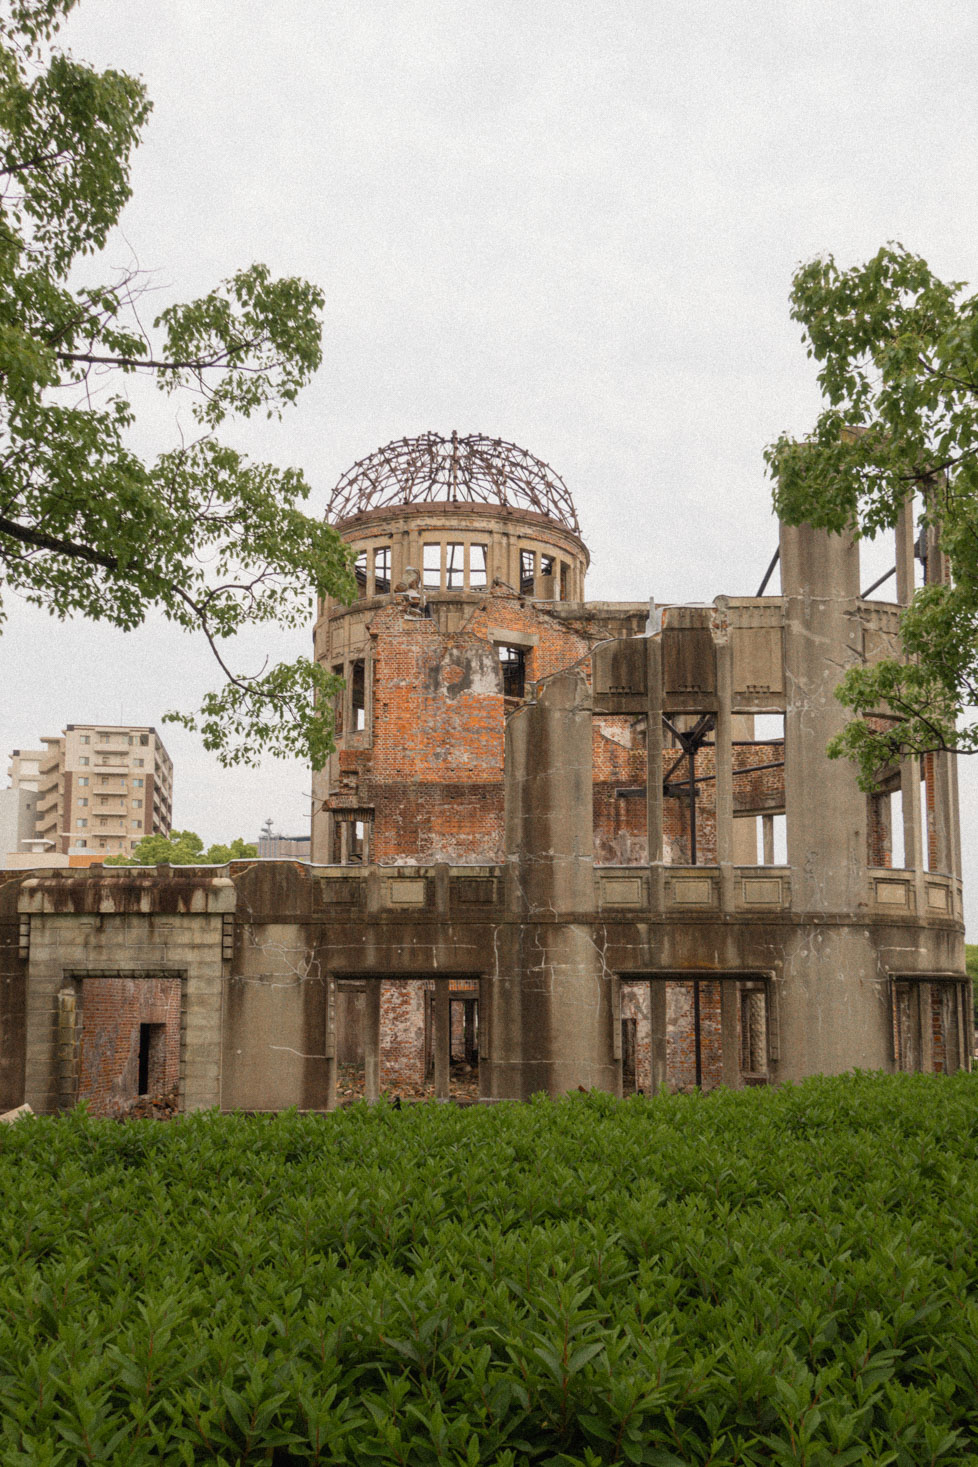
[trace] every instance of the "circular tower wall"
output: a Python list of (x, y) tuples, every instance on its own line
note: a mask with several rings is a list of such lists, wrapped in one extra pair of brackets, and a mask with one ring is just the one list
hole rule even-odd
[[(521, 634), (512, 619), (516, 609), (582, 602), (589, 557), (567, 487), (548, 466), (522, 449), (496, 438), (428, 435), (389, 444), (353, 466), (334, 488), (327, 515), (346, 543), (356, 550), (357, 599), (349, 606), (327, 597), (319, 606), (314, 636), (316, 661), (345, 679), (347, 686), (336, 705), (336, 752), (314, 781), (313, 856), (318, 861), (346, 860), (351, 851), (392, 858), (396, 849), (368, 836), (363, 847), (359, 827), (390, 837), (390, 820), (377, 810), (380, 763), (369, 756), (386, 719), (388, 736), (405, 699), (390, 681), (418, 675), (395, 667), (389, 654), (379, 670), (376, 652), (378, 621), (394, 603), (411, 620), (423, 619), (428, 631), (405, 624), (406, 638), (453, 638), (489, 598), (493, 598), (493, 630), (507, 622), (513, 645), (498, 654), (524, 664), (527, 678), (551, 671), (535, 632)], [(443, 770), (465, 757), (438, 717), (427, 731), (415, 724), (397, 739), (444, 739)], [(474, 670), (467, 665), (465, 673), (447, 673), (476, 683), (469, 695), (492, 697), (492, 666)], [(486, 778), (501, 790), (502, 726), (500, 722), (497, 770)], [(586, 645), (578, 638), (558, 655), (574, 661)], [(404, 836), (404, 857), (417, 848), (417, 840)], [(447, 710), (461, 708), (449, 692), (445, 694)]]

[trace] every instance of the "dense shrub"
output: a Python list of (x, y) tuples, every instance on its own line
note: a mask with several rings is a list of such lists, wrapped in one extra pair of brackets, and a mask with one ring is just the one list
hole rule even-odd
[(684, 1463), (978, 1463), (970, 1448), (978, 1430), (977, 1081), (969, 1077), (857, 1076), (780, 1089), (618, 1101), (599, 1095), (484, 1108), (358, 1106), (328, 1117), (190, 1117), (171, 1124), (97, 1122), (80, 1113), (0, 1129), (0, 1462), (15, 1464), (252, 1462), (401, 1464)]

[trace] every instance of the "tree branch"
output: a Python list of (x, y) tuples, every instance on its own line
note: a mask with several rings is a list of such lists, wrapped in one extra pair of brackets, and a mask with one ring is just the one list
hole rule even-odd
[(109, 570), (119, 569), (117, 559), (75, 542), (44, 534), (31, 528), (0, 516), (0, 533), (5, 534), (20, 542), (74, 557)]

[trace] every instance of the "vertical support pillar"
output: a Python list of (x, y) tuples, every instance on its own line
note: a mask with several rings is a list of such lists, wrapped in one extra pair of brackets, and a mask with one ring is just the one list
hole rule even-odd
[[(734, 830), (732, 723), (732, 653), (728, 630), (726, 640), (715, 639), (718, 708), (715, 733), (716, 803), (716, 824), (717, 858), (720, 876), (720, 898), (722, 911), (732, 912), (734, 908)], [(722, 618), (727, 615), (725, 598), (717, 598), (718, 612)]]
[(451, 995), (448, 979), (436, 979), (433, 1010), (434, 1016), (434, 1075), (436, 1099), (447, 1101), (450, 1097), (451, 1002)]
[(489, 1069), (488, 1094), (500, 1098), (527, 1097), (540, 1090), (555, 1095), (581, 1087), (616, 1092), (618, 1070), (611, 1047), (612, 976), (604, 961), (601, 936), (594, 926), (593, 753), (593, 704), (585, 677), (577, 670), (558, 673), (538, 686), (536, 701), (526, 704), (507, 721), (505, 749), (505, 830), (514, 949), (510, 959), (519, 984), (496, 982), (492, 1009), (494, 1059)]
[(958, 769), (957, 756), (953, 754), (946, 755), (947, 763), (948, 794), (950, 813), (950, 869), (955, 879), (961, 881), (962, 871), (959, 793), (958, 788)]
[(365, 984), (364, 1027), (363, 1035), (364, 1049), (364, 1098), (369, 1102), (378, 1102), (380, 1094), (380, 1055), (382, 978), (367, 978)]
[(661, 637), (648, 637), (646, 642), (647, 650), (647, 679), (648, 701), (647, 730), (647, 856), (651, 873), (651, 907), (653, 912), (662, 912), (664, 904), (664, 884), (662, 868), (663, 852), (663, 770)]
[(762, 830), (763, 865), (768, 866), (774, 865), (775, 860), (774, 845), (774, 816), (765, 814), (761, 816)]
[(921, 807), (920, 760), (914, 755), (901, 761), (901, 797), (904, 831), (904, 855), (905, 867), (914, 873), (915, 906), (917, 913), (921, 914), (925, 911), (924, 896), (924, 868), (923, 845), (924, 836)]
[(336, 1016), (337, 989), (335, 975), (329, 974), (326, 980), (326, 1012), (324, 1053), (326, 1057), (325, 1064), (325, 1108), (327, 1112), (335, 1110), (337, 1101)]
[(941, 750), (930, 755), (930, 771), (932, 788), (935, 856), (934, 869), (945, 874), (954, 874), (954, 824), (952, 804), (952, 781), (949, 767), (952, 756)]
[(729, 1088), (739, 1088), (741, 1077), (739, 1045), (739, 983), (735, 980), (726, 980), (720, 979), (721, 1001), (721, 1037), (722, 1083)]
[(476, 1034), (476, 1020), (477, 1000), (466, 1000), (464, 1004), (464, 1057), (467, 1064), (471, 1062), (472, 1057), (476, 1052), (477, 1039)]
[(895, 534), (896, 550), (896, 578), (897, 600), (902, 607), (908, 605), (914, 594), (914, 574), (915, 558), (914, 541), (913, 498), (911, 494), (904, 502), (899, 513)]
[(663, 1089), (667, 1082), (667, 986), (665, 980), (651, 980), (649, 987), (651, 1094), (655, 1095)]
[(931, 1002), (932, 985), (924, 980), (917, 983), (917, 1010), (920, 1041), (919, 1049), (920, 1059), (920, 1070), (924, 1073), (931, 1073), (933, 1069), (933, 1042)]
[(961, 1015), (961, 1039), (960, 1066), (968, 1072), (972, 1071), (974, 1058), (974, 1029), (973, 1008), (971, 1000), (971, 983), (961, 983), (956, 985)]
[(780, 535), (784, 611), (785, 669), (789, 691), (785, 722), (785, 788), (789, 861), (792, 869), (792, 903), (799, 911), (852, 913), (866, 901), (867, 835), (867, 803), (850, 760), (827, 761), (825, 751), (828, 741), (845, 726), (847, 715), (834, 694), (845, 669), (861, 663), (863, 652), (859, 605), (859, 549), (850, 539), (805, 525), (782, 525)]
[(57, 1077), (57, 1105), (59, 1110), (66, 1111), (72, 1108), (76, 1102), (78, 1089), (78, 1074), (77, 993), (74, 987), (60, 989), (57, 998), (57, 1046), (56, 1055)]

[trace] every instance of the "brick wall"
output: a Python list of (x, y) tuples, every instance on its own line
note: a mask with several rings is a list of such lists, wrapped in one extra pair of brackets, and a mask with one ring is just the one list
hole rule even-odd
[(398, 602), (382, 609), (372, 621), (373, 734), (367, 747), (344, 747), (339, 756), (340, 785), (331, 802), (332, 808), (362, 807), (373, 809), (372, 859), (380, 863), (417, 862), (481, 863), (501, 861), (503, 829), (503, 749), (507, 701), (504, 697), (498, 647), (507, 632), (526, 650), (526, 680), (542, 678), (580, 659), (588, 649), (583, 638), (531, 604), (509, 595), (494, 595), (474, 609), (460, 629), (446, 633), (433, 621), (410, 615)]
[(81, 1032), (78, 1099), (88, 1101), (94, 1114), (112, 1114), (138, 1095), (140, 1024), (163, 1025), (162, 1043), (151, 1045), (148, 1094), (164, 1094), (179, 1082), (180, 1017), (180, 979), (174, 978), (85, 977), (81, 983)]

